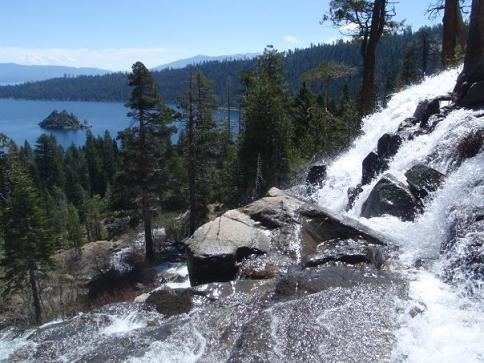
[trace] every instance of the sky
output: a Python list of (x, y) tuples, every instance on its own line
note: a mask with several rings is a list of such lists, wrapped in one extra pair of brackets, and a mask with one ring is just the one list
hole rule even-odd
[[(321, 25), (319, 21), (328, 9), (328, 0), (125, 0), (0, 0), (0, 63), (12, 62), (22, 64), (63, 65), (82, 67), (96, 67), (116, 71), (129, 69), (134, 62), (140, 60), (150, 67), (201, 54), (211, 56), (261, 52), (268, 43), (280, 50), (308, 47), (312, 43), (330, 42), (341, 37), (340, 33), (329, 24)], [(430, 22), (425, 15), (425, 9), (429, 0), (400, 0), (396, 6), (397, 20), (406, 19), (406, 23), (415, 29)]]

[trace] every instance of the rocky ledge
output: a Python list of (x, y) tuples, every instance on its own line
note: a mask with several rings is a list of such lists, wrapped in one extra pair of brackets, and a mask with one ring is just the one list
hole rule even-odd
[(392, 244), (384, 237), (348, 217), (342, 218), (329, 211), (292, 196), (276, 188), (272, 188), (265, 197), (239, 209), (228, 211), (221, 216), (199, 228), (187, 242), (188, 269), (192, 285), (233, 280), (238, 277), (256, 279), (266, 279), (285, 274), (290, 267), (301, 268), (322, 265), (332, 262), (342, 262), (348, 264), (370, 263), (380, 268), (385, 258), (393, 249)]

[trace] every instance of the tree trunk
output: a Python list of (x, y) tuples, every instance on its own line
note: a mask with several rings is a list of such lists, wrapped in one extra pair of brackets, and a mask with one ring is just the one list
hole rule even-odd
[(33, 299), (33, 304), (35, 315), (35, 320), (37, 324), (40, 324), (42, 320), (42, 313), (41, 308), (40, 297), (36, 279), (35, 274), (35, 268), (36, 267), (32, 266), (29, 269), (29, 281), (31, 286), (31, 290)]
[[(149, 203), (149, 196), (146, 187), (142, 187), (142, 211), (144, 228), (145, 236), (145, 249), (146, 257), (148, 261), (152, 262), (154, 258), (153, 243), (151, 220), (151, 215)], [(147, 178), (148, 174), (146, 156), (146, 134), (144, 116), (143, 112), (141, 110), (140, 115), (140, 137), (141, 159), (140, 161), (141, 165), (141, 173), (143, 178)]]
[(442, 53), (441, 58), (442, 67), (445, 69), (456, 64), (457, 26), (459, 3), (458, 5), (458, 0), (445, 0), (444, 14), (443, 21), (443, 30)]
[(375, 0), (372, 17), (370, 32), (366, 46), (362, 53), (364, 56), (363, 64), (364, 62), (363, 79), (360, 110), (360, 114), (363, 116), (368, 114), (372, 111), (375, 104), (375, 64), (376, 60), (375, 53), (378, 42), (383, 32), (385, 24), (386, 0)]
[(189, 148), (188, 152), (189, 166), (188, 175), (189, 173), (189, 190), (190, 212), (189, 230), (191, 235), (195, 232), (196, 224), (196, 185), (195, 144), (194, 146), (195, 140), (195, 130), (193, 110), (193, 83), (192, 85), (193, 77), (190, 71), (189, 78), (189, 100), (188, 135), (188, 144)]
[(454, 91), (458, 104), (469, 88), (473, 83), (484, 81), (484, 0), (473, 0), (470, 19), (469, 32), (463, 70), (458, 79)]
[(149, 201), (149, 197), (147, 192), (143, 190), (142, 195), (142, 211), (144, 224), (145, 240), (145, 249), (146, 257), (148, 261), (152, 262), (154, 258), (153, 243), (151, 214), (150, 210)]

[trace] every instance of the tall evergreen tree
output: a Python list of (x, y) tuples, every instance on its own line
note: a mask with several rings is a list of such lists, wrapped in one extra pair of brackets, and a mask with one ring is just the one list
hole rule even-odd
[(248, 85), (247, 93), (244, 103), (244, 129), (240, 141), (239, 155), (241, 188), (245, 191), (246, 196), (259, 197), (270, 187), (280, 185), (288, 181), (290, 175), (292, 156), (292, 127), (288, 113), (288, 104), (290, 103), (284, 79), (283, 62), (282, 56), (272, 46), (268, 46), (264, 51), (258, 62), (257, 68)]
[(6, 207), (2, 222), (5, 226), (4, 235), (4, 256), (2, 263), (4, 269), (5, 295), (29, 285), (30, 286), (36, 323), (40, 323), (42, 319), (42, 310), (38, 277), (39, 272), (49, 270), (54, 266), (51, 256), (53, 252), (53, 236), (49, 228), (47, 218), (39, 194), (28, 175), (21, 168), (17, 161), (12, 161), (10, 174), (13, 188), (6, 201)]
[(55, 186), (63, 188), (64, 184), (64, 174), (62, 162), (63, 158), (63, 150), (57, 143), (55, 137), (44, 134), (42, 134), (37, 140), (34, 151), (34, 159), (35, 161), (37, 174), (39, 179), (40, 187), (47, 190), (52, 190)]
[(217, 109), (218, 103), (212, 89), (212, 82), (205, 77), (200, 71), (189, 77), (189, 88), (186, 96), (180, 99), (180, 105), (183, 112), (183, 118), (187, 120), (187, 147), (186, 154), (187, 158), (190, 210), (190, 233), (194, 232), (196, 227), (205, 221), (208, 203), (215, 197), (213, 189), (217, 171), (215, 163), (221, 155), (222, 148), (227, 142), (227, 131), (218, 130), (217, 125), (213, 117), (213, 112)]
[(140, 198), (141, 209), (145, 234), (145, 244), (146, 256), (151, 262), (154, 257), (152, 229), (152, 214), (151, 210), (153, 197), (159, 189), (158, 181), (162, 175), (160, 167), (170, 141), (170, 135), (173, 130), (166, 125), (171, 120), (171, 113), (165, 105), (159, 95), (158, 86), (147, 68), (140, 62), (136, 62), (132, 67), (132, 72), (128, 77), (128, 84), (133, 89), (126, 105), (131, 110), (128, 114), (137, 124), (119, 134), (122, 144), (121, 160), (122, 164), (118, 181), (134, 195)]

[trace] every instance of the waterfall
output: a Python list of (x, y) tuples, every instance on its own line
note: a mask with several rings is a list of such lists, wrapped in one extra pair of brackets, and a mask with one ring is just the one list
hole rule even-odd
[[(405, 141), (389, 164), (388, 172), (403, 181), (405, 171), (417, 163), (423, 163), (447, 175), (446, 183), (425, 204), (425, 211), (414, 222), (404, 222), (392, 215), (368, 219), (359, 217), (362, 205), (379, 179), (377, 178), (364, 187), (350, 211), (344, 211), (348, 201), (347, 190), (360, 182), (362, 162), (368, 153), (375, 149), (379, 138), (385, 133), (394, 133), (405, 118), (411, 117), (419, 101), (442, 95), (452, 90), (459, 70), (449, 70), (426, 80), (393, 96), (387, 107), (363, 119), (362, 133), (347, 150), (328, 165), (326, 182), (316, 193), (316, 199), (320, 205), (359, 219), (363, 223), (389, 236), (398, 243), (402, 271), (410, 281), (410, 297), (425, 307), (423, 313), (413, 318), (405, 313), (402, 317), (393, 359), (414, 362), (438, 361), (445, 362), (463, 361), (471, 362), (484, 360), (484, 290), (481, 281), (472, 279), (463, 267), (452, 263), (458, 258), (465, 259), (473, 240), (480, 240), (480, 256), (484, 254), (482, 243), (484, 236), (483, 227), (470, 231), (457, 239), (456, 246), (450, 253), (441, 254), (441, 246), (452, 237), (452, 229), (458, 219), (474, 219), (484, 211), (484, 156), (482, 152), (457, 167), (451, 163), (457, 142), (470, 133), (484, 128), (483, 112), (461, 109), (451, 111), (430, 134), (417, 136), (410, 141)], [(423, 270), (414, 267), (415, 262), (424, 259), (430, 261)], [(445, 276), (450, 270), (454, 277), (452, 284), (447, 283)], [(407, 303), (400, 302), (402, 310), (408, 312)]]

